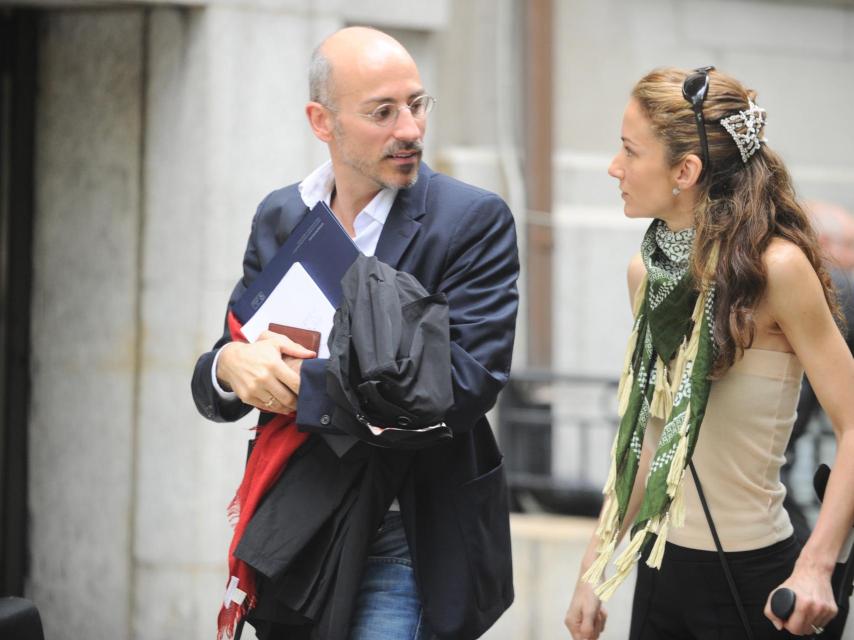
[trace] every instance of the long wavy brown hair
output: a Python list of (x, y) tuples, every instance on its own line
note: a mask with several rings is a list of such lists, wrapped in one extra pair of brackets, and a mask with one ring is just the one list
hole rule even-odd
[[(748, 99), (755, 100), (756, 94), (728, 75), (712, 70), (703, 109), (710, 158), (711, 172), (705, 167), (699, 184), (699, 195), (694, 213), (696, 232), (692, 257), (692, 269), (696, 282), (702, 282), (716, 246), (719, 253), (714, 274), (716, 305), (714, 331), (717, 352), (712, 375), (719, 378), (753, 342), (756, 328), (753, 313), (765, 292), (768, 280), (762, 257), (773, 237), (785, 238), (801, 248), (819, 276), (828, 305), (838, 321), (841, 317), (830, 277), (823, 265), (823, 255), (808, 217), (796, 197), (790, 174), (779, 156), (765, 143), (745, 164), (732, 137), (719, 123), (721, 119), (749, 108)], [(682, 85), (689, 71), (673, 68), (653, 70), (638, 82), (631, 92), (667, 149), (670, 166), (674, 166), (690, 154), (703, 157), (695, 120), (690, 104), (682, 95)]]

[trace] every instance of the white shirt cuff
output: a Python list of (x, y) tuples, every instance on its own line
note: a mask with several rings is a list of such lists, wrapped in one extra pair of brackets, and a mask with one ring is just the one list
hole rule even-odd
[(220, 348), (215, 355), (211, 371), (212, 382), (213, 386), (220, 398), (226, 401), (232, 401), (237, 399), (237, 394), (232, 391), (225, 391), (219, 383), (216, 375), (218, 360), (222, 352), (222, 348)]

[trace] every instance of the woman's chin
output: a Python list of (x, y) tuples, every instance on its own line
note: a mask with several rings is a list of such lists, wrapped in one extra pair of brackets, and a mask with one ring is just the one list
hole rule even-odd
[(643, 212), (639, 211), (627, 204), (624, 207), (624, 217), (631, 219), (642, 219), (655, 217), (653, 215), (647, 212)]

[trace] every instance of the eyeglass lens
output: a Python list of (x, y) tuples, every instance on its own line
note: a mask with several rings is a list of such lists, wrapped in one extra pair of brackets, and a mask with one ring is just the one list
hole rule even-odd
[(386, 126), (397, 120), (400, 109), (408, 109), (413, 117), (418, 120), (423, 119), (427, 116), (432, 109), (435, 99), (428, 95), (421, 95), (412, 100), (408, 105), (400, 106), (393, 104), (383, 104), (379, 106), (371, 112), (370, 117), (375, 123), (381, 126)]

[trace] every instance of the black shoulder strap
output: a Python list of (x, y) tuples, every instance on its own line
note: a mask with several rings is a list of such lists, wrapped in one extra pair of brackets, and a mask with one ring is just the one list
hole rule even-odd
[(740, 617), (742, 621), (748, 640), (755, 640), (734, 580), (732, 575), (706, 500), (692, 459), (689, 464), (697, 490), (718, 554), (721, 564)]

